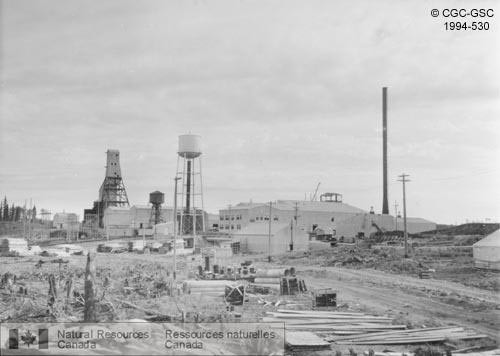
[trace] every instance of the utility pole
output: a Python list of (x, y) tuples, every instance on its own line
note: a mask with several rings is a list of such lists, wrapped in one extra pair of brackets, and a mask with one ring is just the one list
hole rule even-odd
[(395, 231), (399, 230), (398, 229), (398, 211), (397, 209), (399, 205), (398, 204), (396, 200), (394, 205), (395, 209)]
[(176, 279), (176, 260), (177, 228), (177, 194), (178, 180), (182, 179), (178, 177), (173, 178), (175, 182), (174, 195), (174, 210), (173, 215), (174, 225), (173, 236), (174, 240), (173, 245), (173, 276), (174, 282)]
[(404, 230), (404, 238), (405, 254), (405, 258), (408, 258), (408, 245), (407, 241), (408, 239), (407, 228), (407, 224), (406, 203), (406, 199), (405, 184), (410, 181), (410, 180), (406, 178), (410, 175), (402, 173), (404, 174), (399, 175), (400, 179), (398, 181), (402, 182), (403, 190), (403, 210)]
[(268, 244), (268, 261), (270, 264), (271, 260), (271, 237), (272, 213), (272, 202), (269, 202), (269, 225)]
[(294, 215), (294, 219), (292, 220), (291, 235), (290, 251), (293, 251), (294, 244), (293, 240), (293, 236), (297, 229), (298, 210), (298, 202), (295, 202)]

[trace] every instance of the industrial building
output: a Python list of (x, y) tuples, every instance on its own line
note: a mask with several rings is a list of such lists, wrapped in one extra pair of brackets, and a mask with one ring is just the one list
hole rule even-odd
[[(271, 215), (272, 224), (288, 224), (296, 219), (298, 227), (307, 233), (311, 233), (318, 229), (332, 231), (335, 236), (354, 237), (361, 235), (367, 236), (379, 230), (391, 231), (403, 229), (402, 219), (389, 215), (372, 214), (364, 210), (342, 202), (341, 194), (326, 193), (321, 196), (319, 201), (278, 200), (273, 202), (270, 210), (270, 203), (241, 203), (219, 211), (219, 228), (220, 232), (237, 233), (252, 225), (268, 221)], [(437, 227), (435, 223), (421, 218), (407, 218), (408, 233), (416, 233), (433, 230)], [(336, 199), (330, 199), (333, 195)]]
[(53, 228), (61, 230), (77, 229), (78, 231), (79, 223), (79, 218), (77, 214), (73, 213), (68, 213), (62, 212), (64, 213), (55, 213), (53, 219)]
[[(284, 253), (288, 251), (307, 251), (309, 248), (309, 235), (302, 229), (293, 229), (292, 223), (279, 223), (271, 224), (262, 222), (253, 223), (238, 231), (233, 234), (233, 242), (239, 242), (241, 251), (245, 253), (267, 253), (271, 255), (275, 255)], [(271, 226), (271, 231), (268, 230)]]

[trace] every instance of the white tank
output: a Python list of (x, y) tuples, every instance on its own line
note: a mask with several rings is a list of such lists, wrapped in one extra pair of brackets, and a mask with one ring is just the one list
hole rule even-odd
[(182, 157), (191, 159), (200, 156), (202, 152), (201, 149), (201, 136), (197, 135), (188, 134), (186, 135), (180, 135), (179, 138), (178, 154)]

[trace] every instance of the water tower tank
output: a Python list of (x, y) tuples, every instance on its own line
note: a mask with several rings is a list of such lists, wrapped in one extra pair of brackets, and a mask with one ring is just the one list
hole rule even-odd
[(164, 202), (164, 193), (163, 193), (159, 191), (155, 191), (155, 192), (150, 193), (150, 203), (153, 204), (163, 204)]
[(179, 145), (178, 152), (179, 156), (190, 159), (198, 157), (201, 155), (201, 136), (197, 135), (188, 134), (184, 135), (179, 135)]

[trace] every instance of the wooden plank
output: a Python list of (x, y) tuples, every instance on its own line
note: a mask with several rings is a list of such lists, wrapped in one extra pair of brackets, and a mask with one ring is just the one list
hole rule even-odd
[(330, 347), (330, 343), (319, 337), (313, 333), (309, 332), (286, 332), (285, 336), (286, 344), (292, 347), (302, 347), (306, 346), (325, 347)]

